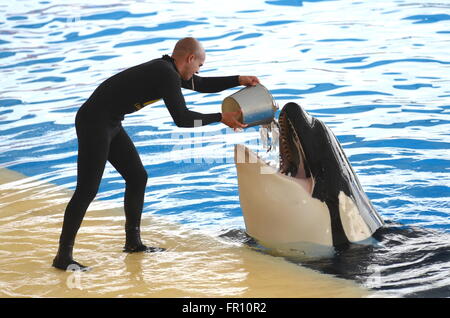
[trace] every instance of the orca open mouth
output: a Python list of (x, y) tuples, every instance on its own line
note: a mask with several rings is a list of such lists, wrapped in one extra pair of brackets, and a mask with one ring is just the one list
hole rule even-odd
[[(369, 238), (379, 228), (383, 225), (383, 221), (365, 193), (338, 140), (331, 130), (320, 120), (309, 115), (302, 107), (295, 103), (288, 103), (282, 109), (278, 117), (278, 130), (272, 124), (268, 127), (262, 127), (261, 136), (265, 148), (268, 140), (271, 147), (265, 156), (271, 160), (273, 155), (279, 157), (279, 168), (267, 162), (244, 145), (235, 145), (234, 158), (237, 171), (240, 202), (248, 234), (268, 246), (300, 246), (296, 243), (307, 242), (327, 246), (347, 246), (349, 242), (361, 242)], [(272, 138), (268, 139), (268, 128), (272, 133)]]
[(291, 121), (288, 117), (286, 113), (282, 111), (279, 116), (279, 120), (278, 120), (280, 132), (279, 137), (279, 154), (280, 166), (279, 173), (280, 173), (289, 177), (300, 184), (311, 194), (312, 194), (314, 186), (314, 180), (310, 171), (303, 147), (299, 136)]

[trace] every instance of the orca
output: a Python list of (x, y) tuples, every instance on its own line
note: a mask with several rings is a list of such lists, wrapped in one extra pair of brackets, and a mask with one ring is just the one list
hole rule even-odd
[(311, 116), (298, 104), (291, 102), (283, 107), (278, 117), (279, 135), (279, 169), (271, 166), (245, 145), (239, 144), (235, 145), (234, 156), (238, 179), (239, 197), (247, 234), (266, 246), (292, 246), (307, 243), (333, 248), (366, 241), (371, 238), (375, 231), (383, 226), (384, 222), (368, 198), (338, 140), (330, 129), (320, 120)]

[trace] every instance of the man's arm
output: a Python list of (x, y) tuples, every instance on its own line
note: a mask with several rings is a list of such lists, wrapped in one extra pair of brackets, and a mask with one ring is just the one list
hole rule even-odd
[(189, 80), (182, 80), (181, 86), (184, 88), (196, 91), (202, 93), (213, 93), (218, 92), (234, 87), (239, 86), (239, 76), (214, 77), (202, 77), (195, 75)]
[(181, 87), (203, 93), (213, 93), (218, 92), (234, 87), (241, 85), (249, 86), (253, 86), (259, 83), (259, 79), (254, 76), (243, 76), (235, 75), (237, 76), (215, 77), (202, 77), (195, 75), (189, 80), (182, 80)]
[(192, 111), (187, 108), (184, 97), (181, 91), (181, 87), (179, 83), (179, 78), (174, 74), (163, 87), (164, 94), (163, 95), (163, 99), (168, 110), (175, 123), (179, 127), (194, 127), (198, 125), (203, 126), (215, 122), (219, 122), (223, 119), (221, 113), (215, 113), (205, 114)]
[(239, 112), (234, 112), (214, 113), (206, 114), (190, 111), (186, 106), (184, 98), (181, 91), (178, 78), (176, 78), (170, 85), (166, 85), (164, 91), (165, 91), (163, 99), (169, 112), (175, 123), (179, 127), (194, 127), (198, 125), (204, 126), (214, 122), (221, 122), (233, 129), (248, 127), (248, 125), (240, 123), (237, 119), (240, 115)]
[[(164, 83), (162, 83), (163, 98), (167, 108), (175, 123), (179, 127), (194, 127), (198, 125), (204, 126), (214, 122), (221, 122), (229, 127), (234, 129), (247, 127), (249, 125), (240, 123), (237, 119), (240, 115), (239, 112), (214, 113), (206, 114), (190, 111), (186, 106), (185, 100), (182, 94), (181, 89), (183, 81), (186, 85), (186, 81), (181, 80), (181, 86), (179, 76), (174, 74), (170, 74)], [(199, 76), (195, 76), (196, 78), (205, 79), (209, 82), (204, 89), (225, 89), (230, 87), (234, 87), (237, 81), (239, 85), (255, 85), (260, 82), (255, 76), (236, 76), (213, 78), (200, 78)], [(195, 90), (198, 91), (192, 78), (192, 83), (193, 81)], [(187, 88), (193, 88), (189, 87), (184, 87)]]

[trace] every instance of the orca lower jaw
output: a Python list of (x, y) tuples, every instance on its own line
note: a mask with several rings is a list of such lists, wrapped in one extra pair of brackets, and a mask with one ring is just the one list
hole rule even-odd
[(280, 166), (278, 173), (285, 175), (303, 186), (308, 193), (312, 194), (314, 187), (314, 180), (308, 166), (305, 154), (301, 144), (300, 139), (291, 121), (288, 117), (286, 113), (282, 111), (279, 116), (279, 130), (280, 128), (279, 140), (280, 154), (279, 152)]

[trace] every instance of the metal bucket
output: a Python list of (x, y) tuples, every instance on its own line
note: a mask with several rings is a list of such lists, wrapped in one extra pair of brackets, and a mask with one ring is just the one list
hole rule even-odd
[(222, 103), (222, 112), (234, 112), (242, 110), (242, 114), (238, 119), (238, 121), (244, 124), (248, 124), (248, 127), (259, 125), (264, 125), (269, 124), (273, 121), (275, 113), (278, 108), (275, 103), (272, 96), (266, 88), (262, 84), (258, 84), (255, 86), (251, 86), (244, 88), (233, 94), (225, 98)]

